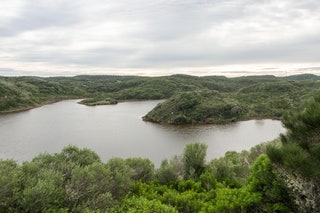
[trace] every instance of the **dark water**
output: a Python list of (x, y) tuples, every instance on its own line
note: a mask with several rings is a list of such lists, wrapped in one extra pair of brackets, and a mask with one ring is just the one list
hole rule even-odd
[(92, 149), (105, 161), (113, 157), (138, 157), (149, 158), (158, 166), (162, 160), (182, 153), (184, 146), (188, 143), (196, 141), (208, 144), (207, 160), (218, 157), (223, 156), (226, 151), (239, 151), (250, 148), (255, 145), (275, 138), (285, 130), (279, 121), (269, 120), (254, 120), (234, 123), (226, 125), (175, 126), (154, 124), (142, 121), (141, 117), (153, 108), (159, 101), (126, 102), (115, 105), (90, 107), (78, 104), (76, 100), (68, 100), (26, 111), (12, 114), (0, 115), (0, 159), (14, 158), (20, 162), (30, 160), (40, 153), (46, 152), (51, 153), (60, 152), (64, 146), (71, 144)]

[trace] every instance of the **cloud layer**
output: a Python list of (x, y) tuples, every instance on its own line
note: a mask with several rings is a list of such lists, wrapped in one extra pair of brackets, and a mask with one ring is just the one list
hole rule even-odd
[(318, 0), (259, 0), (150, 0), (112, 0), (108, 1), (94, 0), (50, 0), (46, 1), (38, 0), (2, 0), (0, 8), (0, 75), (64, 75), (89, 74), (125, 74), (162, 75), (176, 73), (184, 73), (196, 75), (213, 75), (223, 71), (282, 72), (303, 72), (307, 70), (318, 73), (320, 65), (320, 4)]

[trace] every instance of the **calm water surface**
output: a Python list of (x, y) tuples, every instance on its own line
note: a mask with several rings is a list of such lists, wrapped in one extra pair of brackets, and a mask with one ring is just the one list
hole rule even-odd
[(279, 121), (269, 120), (254, 120), (234, 123), (226, 125), (175, 126), (167, 125), (161, 125), (142, 121), (141, 117), (161, 101), (124, 102), (116, 105), (89, 107), (78, 104), (76, 100), (67, 100), (23, 112), (0, 115), (0, 159), (14, 158), (20, 162), (30, 160), (37, 155), (44, 152), (53, 153), (59, 152), (67, 145), (71, 144), (83, 148), (89, 148), (96, 152), (104, 162), (113, 157), (137, 157), (150, 158), (157, 166), (164, 158), (170, 158), (183, 152), (184, 146), (188, 143), (196, 141), (208, 144), (207, 160), (222, 156), (227, 151), (239, 151), (250, 148), (257, 144), (277, 138), (285, 130)]

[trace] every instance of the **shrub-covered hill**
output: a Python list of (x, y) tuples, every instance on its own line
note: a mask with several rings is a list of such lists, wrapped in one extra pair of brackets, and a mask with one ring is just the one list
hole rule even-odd
[(320, 91), (320, 83), (317, 81), (277, 81), (275, 82), (261, 82), (248, 86), (242, 88), (234, 92), (220, 92), (213, 90), (199, 90), (188, 92), (177, 93), (164, 102), (159, 104), (151, 111), (143, 117), (143, 120), (160, 123), (178, 124), (199, 123), (218, 123), (259, 118), (265, 118), (280, 119), (285, 111), (294, 108), (301, 108), (305, 102), (313, 97), (316, 93)]
[(59, 83), (50, 81), (44, 78), (34, 77), (24, 77), (16, 78), (0, 77), (0, 112), (15, 111), (34, 107), (40, 104), (42, 104), (71, 97), (74, 93), (70, 91), (67, 91), (65, 86)]
[(239, 103), (236, 99), (229, 97), (223, 94), (216, 91), (204, 90), (198, 90), (196, 91), (179, 93), (173, 96), (164, 102), (159, 104), (151, 111), (143, 117), (144, 120), (149, 121), (160, 123), (180, 124), (193, 123), (214, 123), (230, 121), (237, 120), (245, 118), (246, 108)]
[[(162, 107), (164, 114), (168, 113), (173, 108), (177, 109), (170, 118), (166, 115), (166, 119), (162, 120), (148, 116), (149, 120), (165, 122), (177, 120), (177, 123), (192, 122), (216, 122), (243, 119), (255, 117), (279, 117), (282, 113), (282, 108), (286, 109), (290, 106), (295, 106), (302, 101), (309, 98), (320, 87), (319, 77), (314, 75), (307, 75), (291, 76), (286, 78), (271, 76), (254, 76), (234, 78), (228, 78), (221, 76), (210, 76), (200, 77), (184, 75), (171, 75), (173, 76), (151, 77), (127, 76), (86, 76), (42, 78), (38, 77), (0, 77), (0, 112), (6, 112), (26, 109), (50, 102), (74, 98), (89, 98), (82, 104), (93, 105), (97, 105), (115, 103), (120, 100), (134, 100), (167, 99), (171, 97), (180, 101), (180, 105), (186, 104), (188, 106), (168, 106), (175, 103), (171, 100), (169, 104), (164, 105), (169, 107), (167, 111)], [(188, 102), (188, 96), (192, 96), (199, 99), (193, 108), (200, 111), (190, 114), (192, 111), (188, 103), (181, 103), (184, 101)], [(238, 106), (241, 106), (243, 110), (239, 115)], [(222, 105), (226, 104), (226, 110)], [(236, 115), (233, 114), (235, 109)]]
[(7, 112), (31, 108), (44, 103), (60, 100), (74, 98), (91, 98), (87, 101), (84, 101), (84, 104), (92, 105), (105, 103), (109, 105), (109, 100), (132, 100), (163, 99), (168, 98), (178, 91), (190, 91), (199, 87), (206, 88), (202, 85), (202, 81), (198, 77), (186, 76), (149, 77), (129, 76), (77, 76), (73, 77), (55, 77), (51, 78), (29, 77), (0, 77), (0, 112)]

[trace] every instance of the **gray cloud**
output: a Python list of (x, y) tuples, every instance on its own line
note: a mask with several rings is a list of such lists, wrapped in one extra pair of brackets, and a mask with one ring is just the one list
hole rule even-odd
[(3, 62), (1, 66), (15, 70), (21, 70), (24, 66), (38, 71), (40, 76), (42, 68), (53, 72), (75, 72), (86, 69), (91, 70), (146, 69), (151, 70), (166, 69), (194, 67), (195, 71), (199, 68), (238, 64), (268, 64), (276, 63), (280, 64), (313, 63), (315, 67), (320, 66), (320, 5), (317, 0), (307, 0), (303, 1), (293, 0), (223, 0), (169, 0), (138, 0), (134, 2), (127, 0), (112, 0), (108, 1), (92, 0), (69, 0), (45, 1), (35, 0), (23, 1), (17, 0), (20, 10), (14, 10), (14, 15), (0, 17), (2, 21), (0, 27), (0, 60)]
[(124, 49), (118, 48), (102, 47), (83, 51), (65, 50), (67, 51), (56, 50), (49, 52), (50, 51), (45, 52), (39, 51), (25, 52), (17, 56), (17, 61), (28, 62), (45, 62), (49, 61), (56, 64), (73, 64), (93, 66), (106, 66), (123, 67), (130, 61), (130, 57), (135, 54), (135, 50), (127, 48), (122, 48)]
[(15, 17), (9, 19), (5, 25), (0, 27), (0, 36), (13, 36), (22, 32), (35, 30), (52, 27), (63, 27), (72, 25), (76, 23), (82, 19), (75, 13), (77, 4), (72, 4), (67, 1), (59, 1), (61, 0), (53, 1), (29, 0), (31, 1), (26, 1), (26, 4), (22, 6), (21, 12)]
[(13, 73), (17, 71), (9, 68), (0, 68), (0, 75), (10, 75), (15, 74)]

